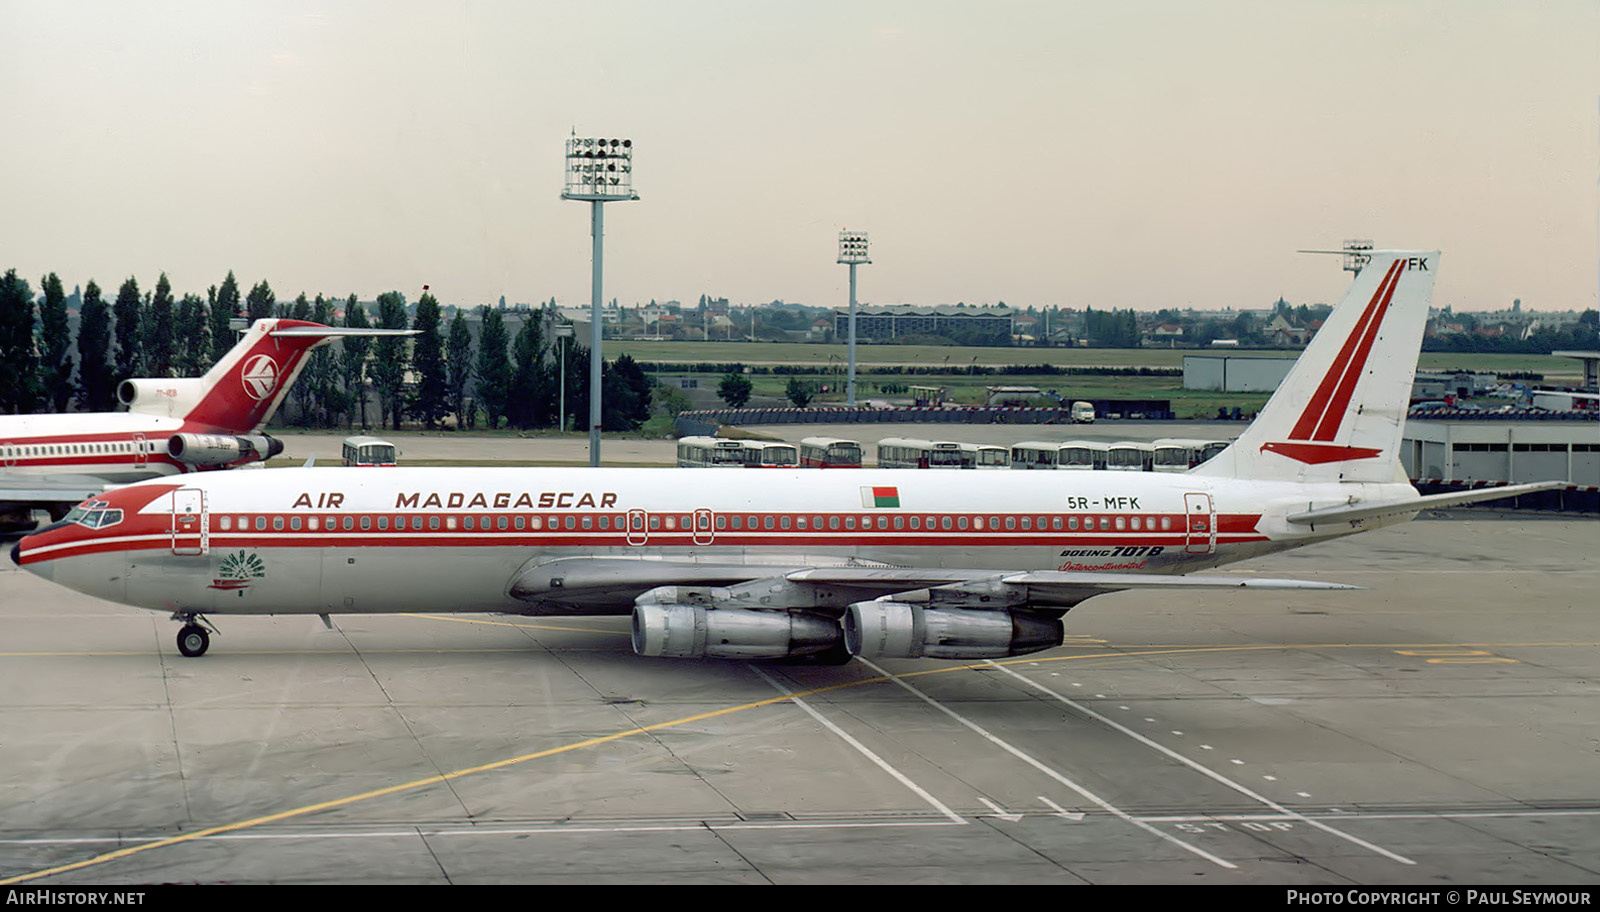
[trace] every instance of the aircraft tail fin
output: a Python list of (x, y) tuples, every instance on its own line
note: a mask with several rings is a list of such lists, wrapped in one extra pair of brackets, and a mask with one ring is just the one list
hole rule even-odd
[(1404, 479), (1399, 467), (1399, 450), (1439, 256), (1439, 251), (1388, 251), (1373, 251), (1371, 259), (1250, 427), (1226, 451), (1194, 470), (1195, 474), (1272, 480), (1390, 482)]
[[(331, 327), (306, 321), (268, 318), (255, 321), (243, 335), (239, 342), (201, 378), (164, 381), (128, 380), (130, 393), (123, 397), (133, 411), (165, 410), (190, 422), (221, 431), (242, 434), (258, 433), (281, 403), (287, 391), (305, 365), (310, 352), (339, 336), (412, 334), (410, 330), (358, 329)], [(150, 398), (139, 385), (167, 384), (177, 390), (177, 401), (144, 405)]]

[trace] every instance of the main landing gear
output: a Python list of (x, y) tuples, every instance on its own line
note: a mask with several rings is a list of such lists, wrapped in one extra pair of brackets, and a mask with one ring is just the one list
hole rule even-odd
[(172, 615), (172, 619), (183, 621), (185, 625), (180, 629), (176, 640), (179, 651), (184, 657), (199, 657), (207, 651), (210, 641), (210, 631), (216, 630), (201, 614), (179, 612)]

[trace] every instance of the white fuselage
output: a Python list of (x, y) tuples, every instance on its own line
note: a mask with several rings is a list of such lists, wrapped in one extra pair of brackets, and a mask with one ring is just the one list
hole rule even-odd
[(124, 483), (194, 470), (169, 456), (167, 442), (172, 434), (190, 430), (210, 433), (211, 428), (189, 428), (182, 419), (132, 413), (95, 413), (0, 416), (0, 470), (13, 476), (90, 475), (111, 483)]
[(963, 473), (956, 485), (948, 474), (905, 470), (778, 470), (712, 473), (694, 469), (394, 469), (301, 468), (248, 473), (215, 473), (129, 486), (103, 498), (124, 511), (116, 523), (92, 530), (70, 523), (30, 537), (23, 564), (38, 574), (100, 597), (159, 610), (214, 614), (464, 611), (626, 613), (645, 584), (576, 591), (540, 568), (569, 557), (773, 568), (876, 566), (1176, 574), (1227, 563), (1372, 527), (1349, 523), (1313, 531), (1285, 522), (1286, 513), (1346, 502), (1355, 492), (1378, 499), (1415, 495), (1408, 485), (1297, 484), (1149, 473)]

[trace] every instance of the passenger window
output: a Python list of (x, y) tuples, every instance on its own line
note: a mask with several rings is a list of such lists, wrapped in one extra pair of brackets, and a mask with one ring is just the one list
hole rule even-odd
[(514, 526), (516, 530), (521, 531), (525, 529), (526, 520), (524, 516), (519, 515), (514, 518)]
[(967, 516), (964, 515), (957, 518), (957, 525), (960, 530), (967, 530), (969, 526), (969, 521)]
[(591, 516), (585, 515), (581, 521), (582, 528), (586, 530), (592, 529), (593, 525), (593, 521)]
[(360, 527), (363, 531), (367, 531), (371, 529), (371, 517), (368, 515), (363, 515), (360, 519)]
[(502, 515), (497, 518), (496, 523), (497, 529), (503, 531), (507, 529), (508, 525), (508, 520), (506, 516)]
[(787, 530), (791, 528), (791, 518), (786, 515), (781, 518), (781, 525), (782, 529)]
[(266, 527), (266, 518), (263, 516), (257, 516), (255, 519), (255, 531), (265, 531)]
[(453, 514), (445, 518), (445, 526), (447, 530), (453, 530), (456, 528), (457, 520)]
[(354, 527), (353, 517), (349, 516), (344, 516), (342, 522), (342, 526), (345, 531), (351, 531)]
[(318, 531), (319, 527), (319, 518), (311, 515), (307, 520), (308, 531)]
[(437, 515), (428, 517), (428, 528), (435, 531), (439, 529), (440, 519)]
[(273, 531), (282, 531), (284, 528), (284, 518), (281, 516), (274, 516), (272, 523)]
[(232, 526), (231, 517), (225, 515), (220, 517), (219, 523), (221, 531), (230, 531)]
[(1115, 519), (1115, 530), (1121, 531), (1125, 529), (1126, 524), (1125, 517), (1121, 516), (1117, 516)]

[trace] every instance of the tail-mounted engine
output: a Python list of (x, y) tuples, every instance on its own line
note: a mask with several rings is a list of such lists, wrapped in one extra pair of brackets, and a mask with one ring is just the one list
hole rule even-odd
[(189, 465), (205, 467), (218, 467), (268, 459), (281, 453), (284, 447), (281, 441), (267, 435), (248, 435), (244, 436), (180, 433), (168, 439), (168, 452), (174, 458)]

